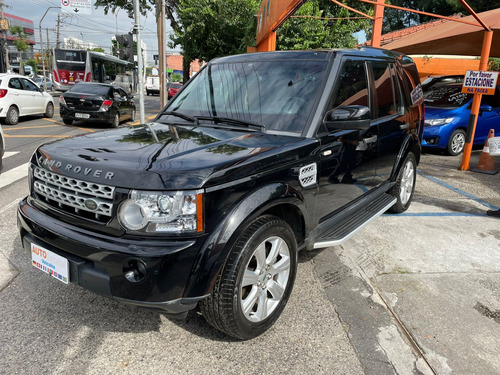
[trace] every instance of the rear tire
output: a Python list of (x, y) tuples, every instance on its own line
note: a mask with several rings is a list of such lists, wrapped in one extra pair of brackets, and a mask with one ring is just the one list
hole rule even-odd
[(15, 125), (18, 123), (19, 119), (19, 111), (15, 106), (11, 106), (8, 110), (6, 115), (5, 122), (8, 125)]
[(44, 117), (48, 118), (52, 118), (54, 115), (54, 106), (52, 102), (49, 102), (46, 107), (46, 110), (44, 114)]
[(391, 189), (389, 193), (395, 196), (397, 200), (395, 204), (389, 209), (390, 212), (399, 213), (406, 211), (410, 205), (413, 197), (416, 179), (416, 160), (414, 154), (410, 152), (407, 156), (399, 172), (395, 186)]
[(297, 248), (295, 236), (290, 226), (283, 220), (271, 215), (266, 215), (253, 220), (240, 235), (232, 247), (224, 267), (219, 274), (210, 297), (199, 302), (200, 310), (209, 324), (232, 337), (244, 340), (253, 338), (263, 333), (273, 325), (280, 315), (290, 296), (296, 275), (297, 263)]
[(456, 156), (463, 152), (465, 145), (465, 136), (466, 136), (464, 131), (460, 129), (456, 129), (451, 135), (448, 142), (447, 149), (448, 154), (452, 156)]
[(119, 126), (120, 122), (120, 118), (119, 113), (116, 113), (114, 116), (114, 117), (111, 123), (111, 127), (116, 128)]

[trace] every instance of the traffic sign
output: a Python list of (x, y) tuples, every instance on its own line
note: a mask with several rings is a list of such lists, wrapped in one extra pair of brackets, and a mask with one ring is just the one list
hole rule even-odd
[(68, 13), (82, 15), (91, 15), (92, 0), (61, 0), (61, 13)]

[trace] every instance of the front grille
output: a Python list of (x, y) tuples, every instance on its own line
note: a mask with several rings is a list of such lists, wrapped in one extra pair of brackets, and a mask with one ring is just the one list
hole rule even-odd
[(85, 181), (60, 175), (44, 169), (35, 166), (33, 170), (33, 175), (34, 179), (33, 183), (34, 189), (38, 196), (51, 206), (56, 207), (70, 213), (103, 222), (107, 222), (111, 217), (113, 210), (113, 199), (115, 187)]

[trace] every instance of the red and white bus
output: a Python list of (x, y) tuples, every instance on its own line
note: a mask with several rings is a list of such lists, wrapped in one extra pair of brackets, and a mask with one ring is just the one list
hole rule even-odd
[(120, 86), (130, 93), (134, 88), (134, 65), (130, 62), (122, 60), (116, 57), (99, 52), (89, 51), (78, 49), (65, 49), (55, 48), (53, 55), (53, 79), (56, 90), (65, 91), (80, 81), (89, 82), (112, 83)]

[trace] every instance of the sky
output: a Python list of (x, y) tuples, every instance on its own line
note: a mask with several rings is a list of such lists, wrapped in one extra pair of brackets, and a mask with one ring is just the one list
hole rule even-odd
[[(103, 48), (109, 53), (111, 46), (111, 38), (117, 33), (124, 34), (132, 30), (134, 23), (133, 19), (128, 18), (126, 11), (118, 10), (117, 15), (110, 13), (106, 16), (102, 8), (95, 8), (92, 4), (91, 15), (77, 15), (61, 13), (60, 39), (72, 37), (88, 42), (92, 42)], [(35, 50), (39, 48), (39, 24), (45, 12), (49, 9), (42, 22), (42, 38), (45, 45), (46, 41), (46, 29), (49, 29), (49, 41), (55, 44), (56, 36), (57, 17), (61, 7), (61, 0), (2, 0), (9, 8), (4, 8), (4, 12), (20, 17), (32, 20), (34, 24), (36, 45)], [(143, 42), (147, 45), (146, 52), (148, 66), (153, 64), (153, 54), (158, 54), (156, 21), (153, 13), (149, 13), (146, 17), (141, 16), (140, 22), (142, 27), (141, 34)], [(170, 29), (168, 19), (166, 23), (167, 31), (167, 42)]]

